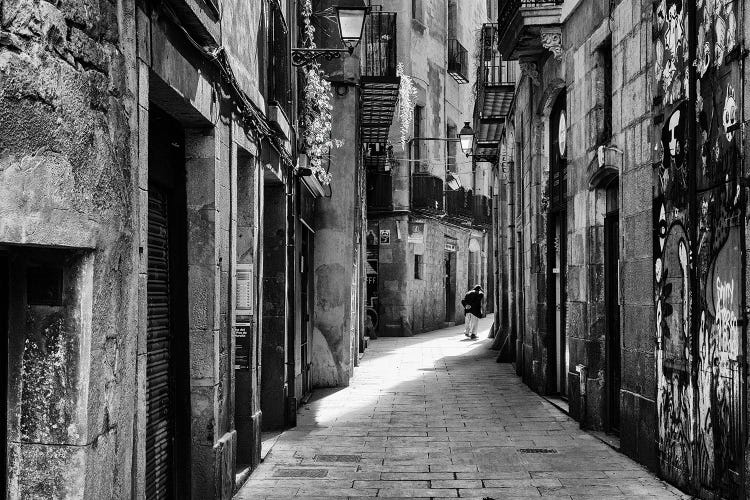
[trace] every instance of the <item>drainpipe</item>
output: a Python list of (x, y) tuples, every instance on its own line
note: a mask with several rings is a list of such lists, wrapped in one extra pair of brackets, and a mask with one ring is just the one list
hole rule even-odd
[(586, 389), (587, 385), (587, 366), (580, 364), (576, 365), (576, 370), (579, 375), (580, 410), (580, 416), (579, 420), (580, 428), (584, 429), (586, 420), (587, 410), (587, 393)]
[[(516, 248), (515, 219), (516, 215), (515, 208), (515, 186), (514, 182), (515, 176), (515, 161), (511, 161), (507, 167), (506, 188), (506, 199), (507, 209), (505, 217), (505, 228), (507, 254), (508, 282), (508, 327), (509, 329), (508, 336), (514, 340), (512, 347), (515, 355), (512, 357), (516, 364), (516, 374), (521, 375), (522, 360), (518, 347), (518, 317), (516, 288), (517, 286), (517, 267)], [(515, 148), (517, 144), (514, 144), (514, 155), (518, 154)]]
[(287, 283), (286, 287), (287, 316), (285, 325), (287, 338), (286, 343), (286, 388), (285, 392), (286, 402), (285, 406), (286, 416), (286, 427), (296, 427), (297, 405), (297, 394), (295, 393), (296, 357), (295, 349), (297, 333), (297, 325), (295, 313), (296, 291), (297, 262), (295, 248), (297, 196), (298, 192), (296, 188), (297, 179), (291, 166), (285, 166), (287, 172), (285, 190), (287, 215), (286, 256), (286, 279)]

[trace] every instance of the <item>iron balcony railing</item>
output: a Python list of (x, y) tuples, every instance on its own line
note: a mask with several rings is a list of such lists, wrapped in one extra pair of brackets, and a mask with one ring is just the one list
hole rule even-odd
[(471, 218), (473, 215), (473, 198), (472, 191), (461, 187), (456, 190), (448, 190), (445, 192), (446, 208), (446, 212), (448, 216), (464, 218)]
[(457, 39), (448, 39), (448, 73), (460, 84), (468, 83), (469, 68), (468, 65), (468, 52)]
[(391, 171), (386, 172), (368, 172), (367, 177), (367, 208), (370, 210), (393, 210), (392, 181)]
[(411, 177), (411, 206), (415, 209), (421, 209), (442, 212), (444, 207), (443, 198), (443, 179), (433, 175), (425, 173), (414, 173)]
[(514, 85), (517, 78), (517, 64), (513, 61), (506, 61), (502, 58), (498, 48), (499, 35), (498, 30), (498, 25), (494, 23), (487, 23), (483, 25), (481, 35), (481, 43), (480, 62), (478, 70), (479, 86), (508, 85)]
[(518, 11), (522, 8), (547, 7), (559, 5), (563, 4), (564, 0), (500, 0), (500, 4), (498, 20), (501, 29), (507, 29), (510, 21)]
[(396, 78), (397, 56), (396, 23), (396, 13), (375, 11), (369, 14), (364, 27), (362, 39), (362, 49), (364, 53), (362, 65), (362, 76)]
[(486, 225), (491, 224), (491, 210), (492, 206), (490, 198), (482, 195), (475, 195), (473, 201), (473, 212), (474, 224), (479, 225)]

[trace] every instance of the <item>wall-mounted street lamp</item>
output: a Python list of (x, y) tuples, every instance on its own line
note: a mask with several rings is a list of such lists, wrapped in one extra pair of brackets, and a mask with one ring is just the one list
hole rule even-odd
[(453, 191), (459, 190), (462, 186), (460, 179), (455, 173), (449, 172), (446, 177), (446, 184), (449, 189)]
[(460, 145), (462, 150), (467, 157), (471, 156), (473, 151), (474, 141), (474, 132), (469, 123), (470, 122), (465, 122), (464, 126), (461, 130), (458, 135), (460, 141)]
[[(361, 39), (366, 17), (369, 12), (369, 7), (357, 4), (349, 6), (341, 5), (334, 7), (339, 28), (339, 36), (343, 43), (347, 48), (341, 49), (297, 48), (292, 49), (292, 64), (297, 67), (304, 66), (321, 57), (329, 61), (341, 58), (342, 53), (348, 53), (351, 55)], [(345, 1), (341, 3), (356, 3), (351, 1)]]

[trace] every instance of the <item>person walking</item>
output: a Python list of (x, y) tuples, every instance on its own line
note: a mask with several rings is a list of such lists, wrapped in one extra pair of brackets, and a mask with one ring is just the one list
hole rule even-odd
[(476, 334), (479, 319), (483, 317), (482, 308), (482, 304), (484, 296), (482, 287), (480, 285), (476, 285), (473, 289), (468, 291), (461, 302), (465, 310), (465, 336), (476, 340)]

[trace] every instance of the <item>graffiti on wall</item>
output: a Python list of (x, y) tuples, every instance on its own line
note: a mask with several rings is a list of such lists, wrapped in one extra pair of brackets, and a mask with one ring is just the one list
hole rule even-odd
[[(721, 493), (736, 490), (736, 478), (742, 461), (741, 418), (741, 324), (743, 274), (741, 248), (741, 226), (744, 220), (744, 202), (739, 182), (740, 167), (738, 130), (741, 80), (738, 59), (737, 0), (696, 0), (696, 23), (691, 27), (687, 0), (662, 0), (655, 4), (653, 29), (656, 136), (654, 155), (655, 183), (654, 214), (654, 291), (656, 312), (657, 404), (660, 467), (665, 477), (694, 490), (706, 490)], [(690, 117), (695, 116), (694, 137), (688, 137)], [(696, 86), (695, 103), (689, 100), (691, 84)], [(695, 61), (689, 61), (690, 45), (695, 45)]]

